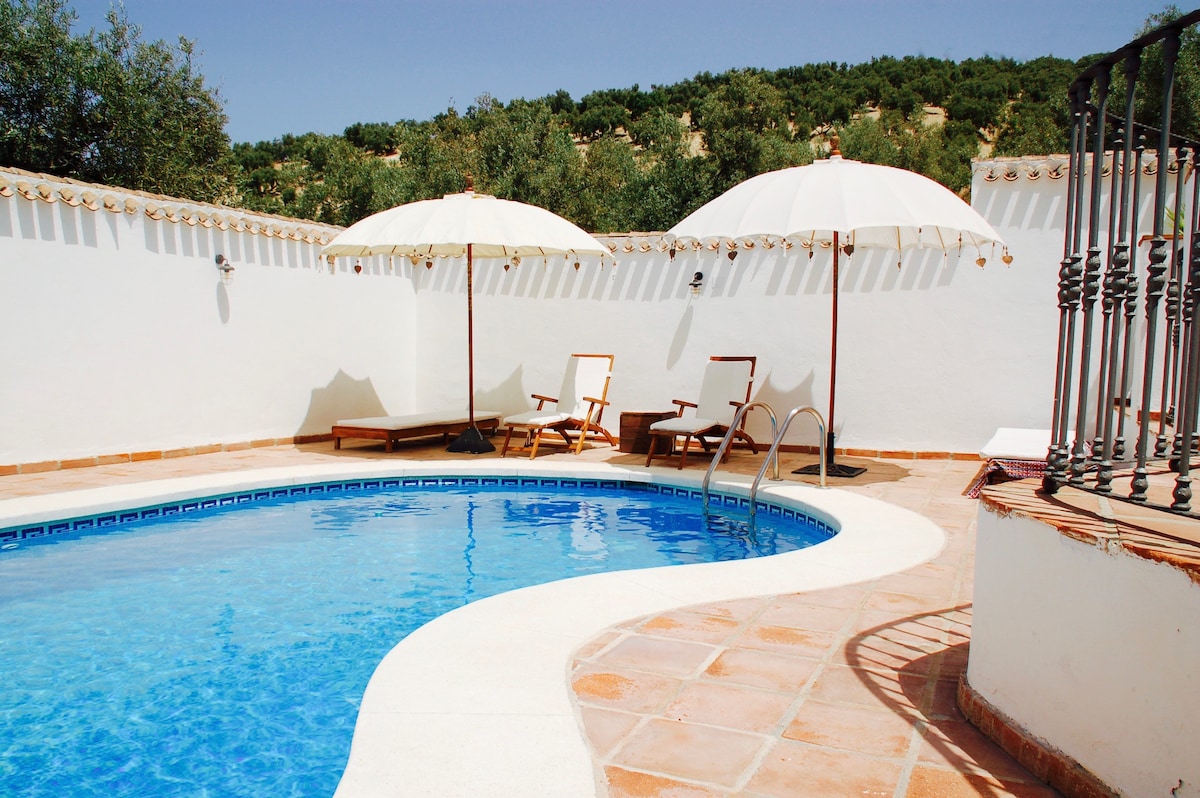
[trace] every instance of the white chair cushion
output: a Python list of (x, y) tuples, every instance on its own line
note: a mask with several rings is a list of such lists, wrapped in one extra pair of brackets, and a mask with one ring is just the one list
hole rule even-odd
[(678, 435), (695, 435), (717, 426), (722, 423), (714, 419), (691, 417), (674, 417), (653, 423), (650, 427), (651, 432), (672, 433)]
[(548, 426), (565, 421), (571, 418), (569, 414), (543, 410), (533, 410), (504, 418), (503, 424), (513, 426)]

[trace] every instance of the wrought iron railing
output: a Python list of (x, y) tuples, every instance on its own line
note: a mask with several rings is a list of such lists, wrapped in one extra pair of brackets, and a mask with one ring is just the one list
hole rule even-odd
[[(1197, 418), (1200, 407), (1200, 238), (1200, 182), (1196, 178), (1198, 146), (1193, 129), (1171, 128), (1179, 103), (1181, 38), (1200, 22), (1199, 9), (1134, 40), (1084, 71), (1070, 87), (1070, 167), (1063, 255), (1058, 281), (1059, 333), (1051, 438), (1043, 487), (1051, 494), (1064, 484), (1185, 514), (1192, 514), (1191, 470), (1197, 447)], [(1167, 474), (1162, 492), (1151, 491), (1151, 474)], [(1184, 107), (1187, 125), (1200, 118), (1200, 108)]]

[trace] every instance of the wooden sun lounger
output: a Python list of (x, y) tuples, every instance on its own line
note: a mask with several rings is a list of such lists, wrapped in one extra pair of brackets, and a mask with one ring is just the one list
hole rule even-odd
[[(385, 441), (385, 452), (392, 452), (395, 443), (399, 441), (441, 435), (444, 441), (449, 441), (451, 435), (459, 435), (469, 427), (467, 412), (447, 411), (392, 416), (339, 420), (331, 427), (336, 449), (340, 449), (342, 438), (352, 438)], [(502, 413), (489, 411), (475, 411), (475, 425), (481, 432), (490, 435), (495, 433), (499, 425)]]

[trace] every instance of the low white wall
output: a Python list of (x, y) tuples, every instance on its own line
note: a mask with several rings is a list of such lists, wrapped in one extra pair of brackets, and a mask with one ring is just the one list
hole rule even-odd
[(1066, 753), (1123, 796), (1199, 796), (1200, 788), (1200, 692), (1196, 688), (1196, 663), (1200, 661), (1200, 587), (1179, 569), (1124, 553), (1112, 553), (1064, 536), (1046, 524), (1018, 515), (1002, 516), (982, 506), (979, 510), (971, 649), (967, 677), (972, 689), (1031, 733)]
[[(0, 299), (5, 342), (0, 346), (0, 465), (124, 452), (157, 450), (327, 432), (334, 416), (410, 411), (414, 395), (412, 283), (390, 273), (349, 273), (345, 262), (333, 276), (319, 258), (320, 243), (312, 235), (332, 236), (337, 229), (180, 202), (154, 201), (144, 195), (98, 189), (92, 198), (97, 209), (67, 203), (58, 188), (78, 200), (82, 187), (59, 181), (41, 181), (0, 171), (0, 182), (13, 196), (0, 196)], [(215, 255), (224, 254), (237, 269), (229, 285), (220, 284)], [(23, 196), (21, 188), (35, 192), (38, 185), (54, 188), (53, 202)], [(178, 221), (152, 219), (146, 211), (166, 208)], [(265, 234), (269, 227), (294, 237)]]
[[(80, 185), (0, 169), (0, 291), (6, 340), (0, 351), (0, 465), (328, 432), (336, 418), (431, 409), (466, 403), (465, 263), (436, 258), (431, 269), (404, 259), (365, 258), (361, 275), (342, 257), (331, 275), (318, 250), (337, 229), (92, 186), (99, 209), (67, 204), (59, 190)], [(608, 352), (617, 355), (605, 425), (615, 432), (621, 410), (669, 409), (671, 398), (695, 398), (708, 356), (753, 354), (759, 358), (754, 397), (770, 402), (781, 415), (793, 406), (812, 405), (827, 413), (830, 347), (831, 251), (740, 250), (731, 262), (725, 249), (680, 252), (672, 259), (659, 235), (610, 237), (617, 259), (583, 259), (578, 270), (561, 258), (529, 259), (506, 271), (501, 262), (478, 261), (475, 275), (476, 405), (513, 413), (531, 406), (531, 392), (555, 393), (570, 352)], [(842, 264), (836, 419), (839, 446), (877, 450), (974, 453), (998, 426), (1048, 427), (1057, 317), (1054, 288), (1061, 245), (1061, 181), (977, 181), (976, 204), (1008, 241), (1014, 262), (1006, 267), (995, 250), (982, 270), (974, 264), (977, 253), (908, 252), (898, 269), (896, 252), (863, 250)], [(180, 209), (236, 221), (245, 229), (186, 223)], [(237, 268), (230, 285), (220, 286), (213, 258), (224, 253)], [(806, 418), (788, 442), (816, 444), (815, 430)], [(705, 274), (701, 295), (692, 298), (687, 285), (696, 270)], [(765, 439), (769, 423), (756, 412), (750, 429)], [(165, 207), (182, 220), (155, 219)], [(118, 211), (101, 207), (107, 195)]]

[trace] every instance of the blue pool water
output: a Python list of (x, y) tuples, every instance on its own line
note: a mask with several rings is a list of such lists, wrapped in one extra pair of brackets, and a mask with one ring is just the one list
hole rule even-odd
[(701, 516), (698, 500), (637, 486), (579, 489), (543, 480), (537, 487), (444, 487), (433, 489), (366, 489), (329, 495), (272, 498), (145, 521), (141, 520), (3, 545), (0, 559), (0, 796), (328, 796), (334, 791), (347, 758), (359, 701), (375, 666), (395, 643), (429, 619), (476, 599), (512, 589), (592, 572), (754, 557), (795, 550), (829, 538), (828, 527), (761, 511), (753, 534), (737, 521)]

